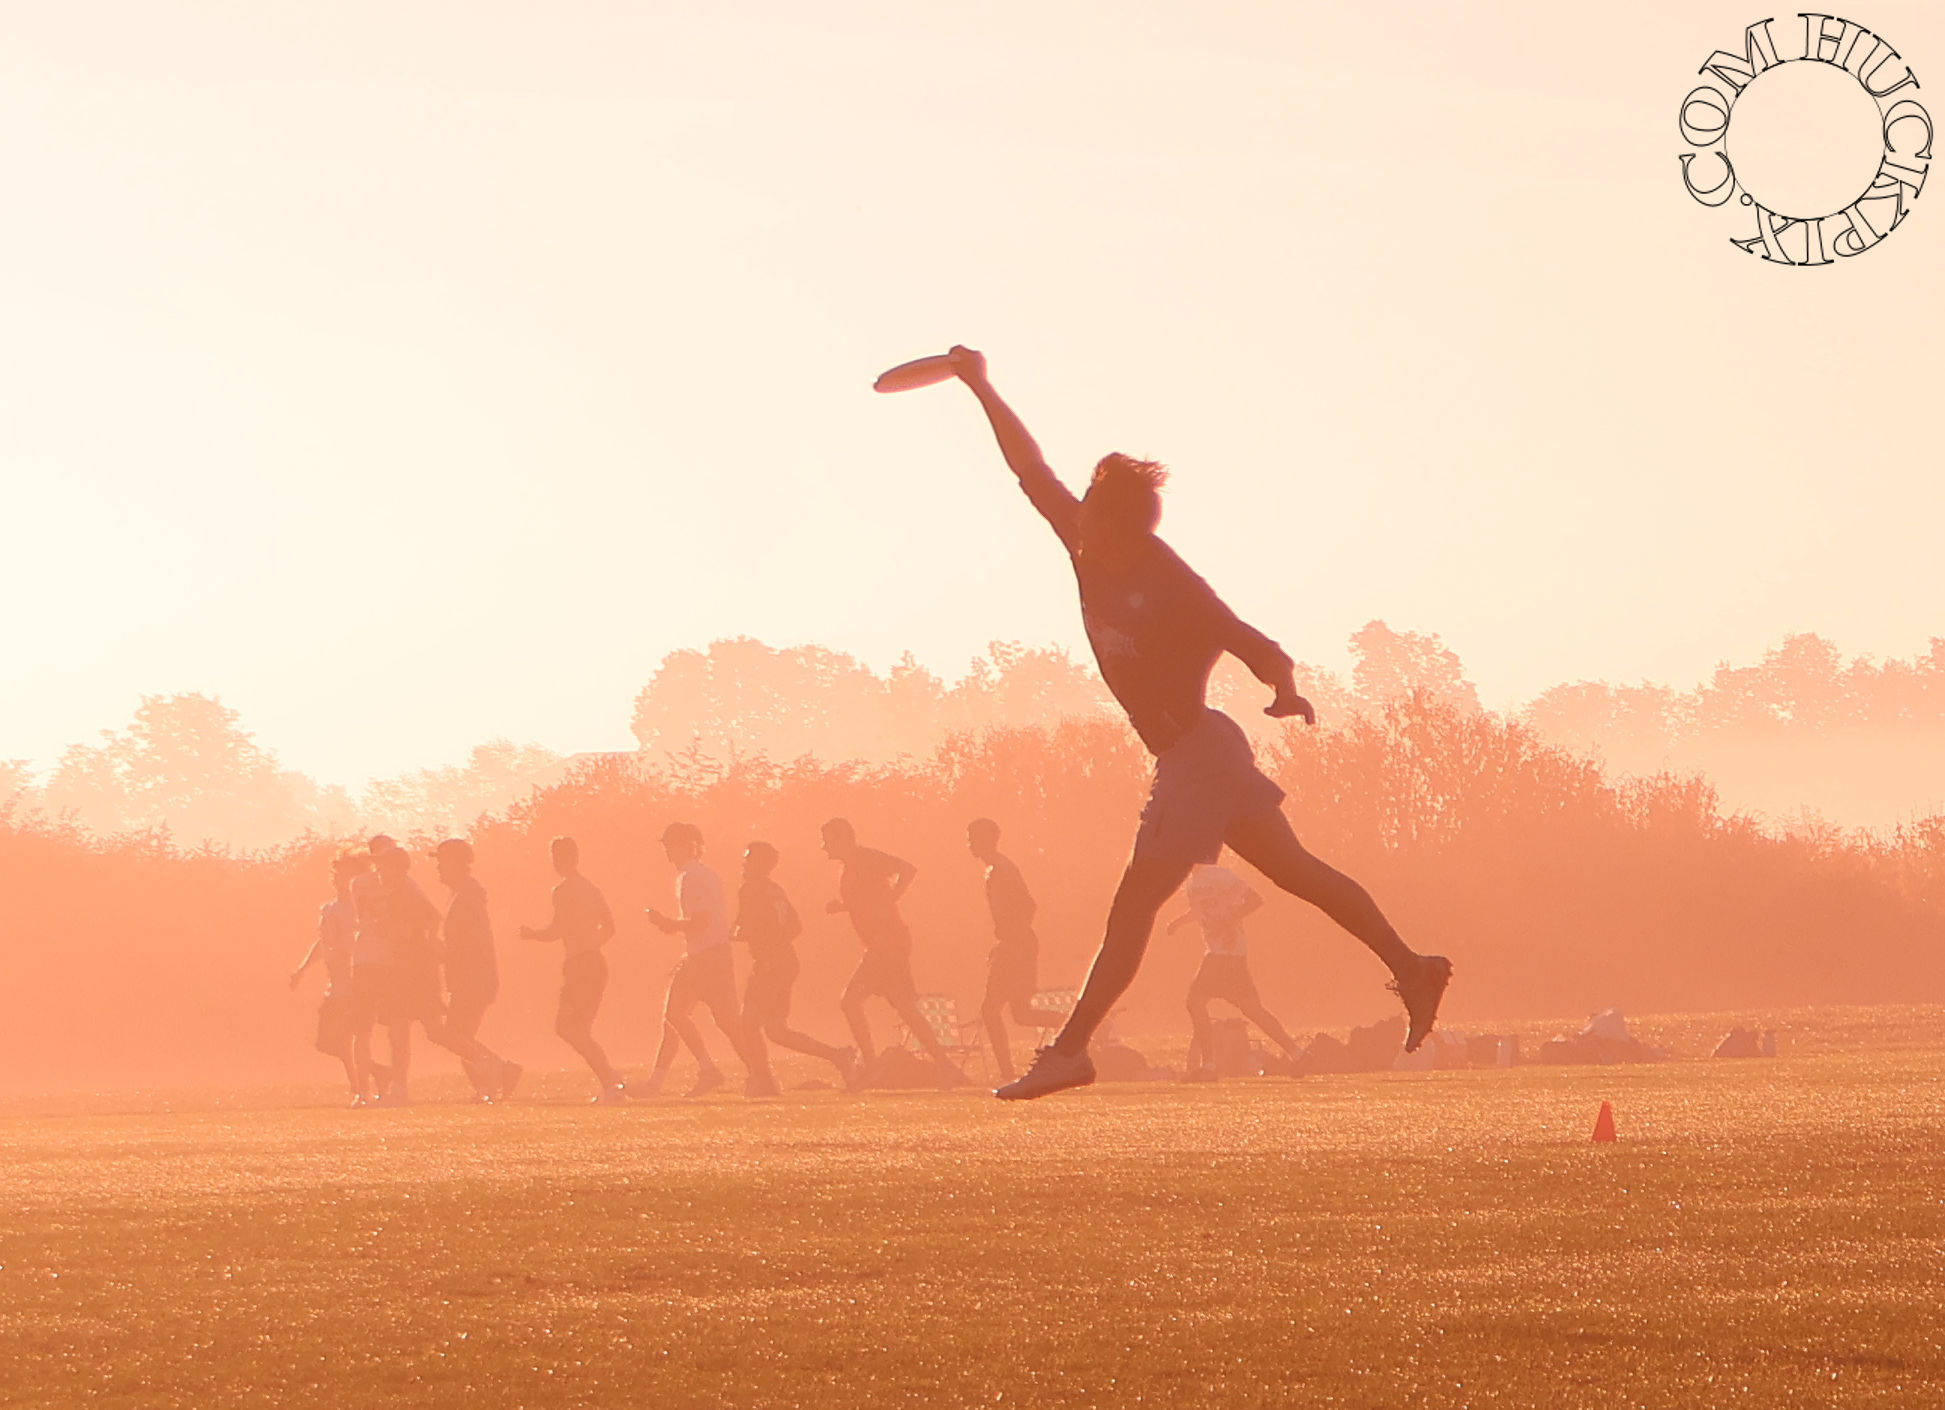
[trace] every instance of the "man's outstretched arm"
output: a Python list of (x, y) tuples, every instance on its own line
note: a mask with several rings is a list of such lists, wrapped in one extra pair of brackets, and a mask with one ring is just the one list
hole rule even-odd
[(1046, 464), (1039, 447), (1018, 416), (997, 393), (987, 377), (984, 355), (956, 344), (949, 352), (959, 377), (981, 402), (1005, 459), (1031, 501), (1071, 551), (1078, 546), (1079, 501)]

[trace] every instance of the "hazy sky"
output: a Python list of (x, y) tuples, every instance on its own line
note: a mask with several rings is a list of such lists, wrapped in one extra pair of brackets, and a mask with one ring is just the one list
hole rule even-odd
[[(958, 340), (977, 345), (1059, 469), (1077, 477), (1106, 449), (1154, 455), (1177, 467), (1164, 532), (1250, 615), (1300, 657), (1341, 668), (1346, 635), (1370, 618), (1444, 635), (1496, 705), (1578, 677), (1690, 683), (1799, 629), (1825, 632), (1851, 653), (1910, 654), (1945, 629), (1936, 542), (1945, 496), (1934, 417), (1945, 213), (1927, 201), (1881, 249), (1829, 270), (1776, 269), (1741, 253), (1679, 186), (1676, 108), (1704, 57), (1764, 14), (1741, 4), (1045, 4), (142, 3), (0, 6), (0, 461), (7, 477), (0, 755), (40, 759), (127, 720), (141, 692), (217, 692), (290, 764), (338, 782), (451, 760), (493, 734), (570, 750), (627, 747), (630, 702), (664, 652), (730, 634), (835, 645), (883, 666), (905, 648), (949, 675), (994, 637), (1084, 647), (1064, 558), (1013, 489), (971, 400), (956, 386), (878, 398), (875, 372)], [(1945, 72), (1945, 11), (1882, 1), (1858, 13), (1927, 76)]]

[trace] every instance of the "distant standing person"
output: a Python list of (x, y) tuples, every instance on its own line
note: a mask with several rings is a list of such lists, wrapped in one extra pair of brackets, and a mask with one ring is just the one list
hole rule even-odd
[(1205, 943), (1205, 956), (1189, 988), (1186, 1001), (1193, 1032), (1188, 1068), (1190, 1080), (1213, 1080), (1216, 1075), (1210, 1001), (1227, 1002), (1274, 1041), (1291, 1060), (1299, 1057), (1302, 1049), (1262, 1003), (1247, 965), (1247, 941), (1242, 921), (1264, 904), (1261, 896), (1233, 872), (1217, 864), (1197, 864), (1185, 885), (1188, 909), (1167, 924), (1166, 934), (1192, 923), (1200, 927)]
[(830, 1046), (788, 1026), (793, 987), (800, 969), (793, 942), (802, 930), (802, 922), (784, 890), (771, 876), (780, 858), (776, 848), (767, 842), (753, 841), (746, 847), (732, 940), (747, 944), (752, 963), (743, 1001), (744, 1044), (753, 1073), (761, 1072), (770, 1091), (777, 1090), (765, 1040), (834, 1065), (847, 1090), (855, 1090), (862, 1076), (856, 1048)]
[[(499, 985), (494, 941), (485, 888), (473, 874), (474, 848), (464, 839), (451, 838), (440, 843), (434, 853), (438, 878), (452, 895), (443, 920), (444, 964), (448, 997), (445, 1027), (454, 1035), (476, 1043), (486, 1009), (497, 997)], [(469, 1059), (463, 1065), (480, 1101), (503, 1100), (511, 1096), (522, 1075), (521, 1066), (503, 1059), (495, 1070)]]
[(917, 873), (912, 863), (858, 844), (852, 823), (836, 817), (822, 827), (823, 851), (842, 866), (838, 899), (827, 903), (828, 914), (847, 913), (864, 947), (863, 956), (840, 1001), (862, 1062), (868, 1067), (876, 1060), (870, 1027), (863, 1008), (865, 1000), (876, 995), (886, 1001), (936, 1064), (942, 1088), (962, 1084), (966, 1079), (950, 1059), (919, 1007), (911, 966), (912, 939), (897, 905)]
[(476, 1068), (497, 1084), (506, 1063), (474, 1039), (451, 1030), (447, 1025), (444, 989), (441, 981), (440, 912), (410, 875), (410, 855), (396, 846), (374, 855), (381, 885), (377, 898), (380, 931), (393, 958), (393, 1009), (390, 1021), (393, 1046), (391, 1081), (379, 1104), (403, 1106), (409, 1104), (408, 1082), (411, 1057), (411, 1024), (421, 1024), (429, 1041), (454, 1053), (470, 1071)]
[(334, 899), (320, 907), (315, 941), (289, 978), (293, 991), (314, 963), (321, 961), (325, 972), (325, 989), (317, 1015), (315, 1046), (319, 1051), (338, 1059), (343, 1065), (352, 1096), (352, 1105), (362, 1106), (367, 1098), (354, 1052), (354, 1025), (351, 992), (351, 967), (357, 927), (355, 907), (351, 895), (351, 881), (369, 867), (369, 858), (346, 854), (333, 861)]
[(959, 377), (982, 406), (1005, 460), (1029, 500), (1058, 536), (1076, 575), (1084, 627), (1105, 682), (1157, 764), (1130, 860), (1109, 910), (1104, 938), (1074, 1012), (1027, 1074), (995, 1094), (1014, 1101), (1091, 1083), (1096, 1075), (1087, 1051), (1091, 1037), (1135, 976), (1159, 911), (1197, 864), (1215, 862), (1225, 844), (1287, 891), (1319, 907), (1385, 963), (1409, 1017), (1405, 1051), (1415, 1051), (1431, 1031), (1453, 968), (1447, 958), (1412, 952), (1362, 886), (1306, 851), (1280, 809), (1283, 791), (1257, 769), (1247, 737), (1232, 719), (1206, 705), (1207, 679), (1223, 653), (1234, 655), (1274, 694), (1265, 713), (1314, 723), (1314, 710), (1295, 688), (1293, 661), (1274, 641), (1244, 622), (1157, 535), (1165, 467), (1116, 453), (1097, 462), (1085, 495), (1078, 497), (1055, 476), (1022, 422), (994, 390), (982, 354), (959, 346), (950, 351)]
[[(693, 823), (677, 822), (667, 825), (660, 839), (669, 862), (677, 869), (677, 914), (672, 916), (652, 907), (646, 912), (651, 923), (665, 934), (679, 934), (685, 937), (685, 954), (671, 972), (665, 1003), (661, 1045), (646, 1090), (659, 1095), (681, 1045), (687, 1045), (699, 1065), (698, 1077), (688, 1096), (703, 1096), (724, 1086), (724, 1076), (709, 1054), (694, 1020), (695, 1007), (704, 1006), (741, 1057), (743, 1049), (730, 942), (730, 924), (723, 884), (718, 874), (703, 861), (703, 834)], [(746, 1060), (748, 1096), (775, 1095), (774, 1082), (766, 1083)]]
[(973, 856), (985, 864), (985, 892), (996, 942), (989, 955), (987, 984), (980, 1012), (1002, 1082), (1014, 1080), (1015, 1072), (1004, 1014), (1010, 1008), (1015, 1022), (1034, 1029), (1055, 1030), (1065, 1021), (1066, 1014), (1036, 1008), (1038, 939), (1032, 926), (1037, 906), (1016, 863), (999, 851), (1000, 828), (993, 820), (980, 817), (967, 826), (968, 847)]
[(523, 939), (561, 943), (564, 949), (563, 976), (555, 1030), (588, 1064), (601, 1086), (594, 1100), (601, 1104), (621, 1104), (626, 1102), (626, 1090), (591, 1031), (607, 984), (608, 968), (601, 949), (616, 931), (611, 911), (601, 892), (580, 873), (578, 845), (572, 837), (556, 837), (550, 845), (551, 861), (561, 880), (552, 891), (553, 916), (546, 928), (520, 927)]

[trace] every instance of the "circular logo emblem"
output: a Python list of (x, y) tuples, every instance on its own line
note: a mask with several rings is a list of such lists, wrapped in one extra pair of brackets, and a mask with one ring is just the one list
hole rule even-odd
[(1920, 84), (1910, 66), (1889, 42), (1850, 20), (1816, 13), (1803, 14), (1800, 35), (1787, 22), (1781, 50), (1773, 18), (1749, 25), (1739, 53), (1713, 51), (1698, 72), (1706, 80), (1683, 97), (1677, 120), (1688, 148), (1679, 157), (1683, 185), (1693, 199), (1734, 222), (1731, 244), (1768, 262), (1797, 266), (1827, 265), (1872, 249), (1904, 222), (1923, 187), (1932, 151), (1933, 123), (1917, 95)]

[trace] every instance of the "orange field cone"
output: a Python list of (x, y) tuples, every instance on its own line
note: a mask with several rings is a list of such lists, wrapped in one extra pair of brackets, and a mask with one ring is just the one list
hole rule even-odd
[(1614, 1143), (1617, 1138), (1615, 1122), (1612, 1107), (1609, 1101), (1603, 1100), (1598, 1113), (1591, 1140), (1595, 1143)]

